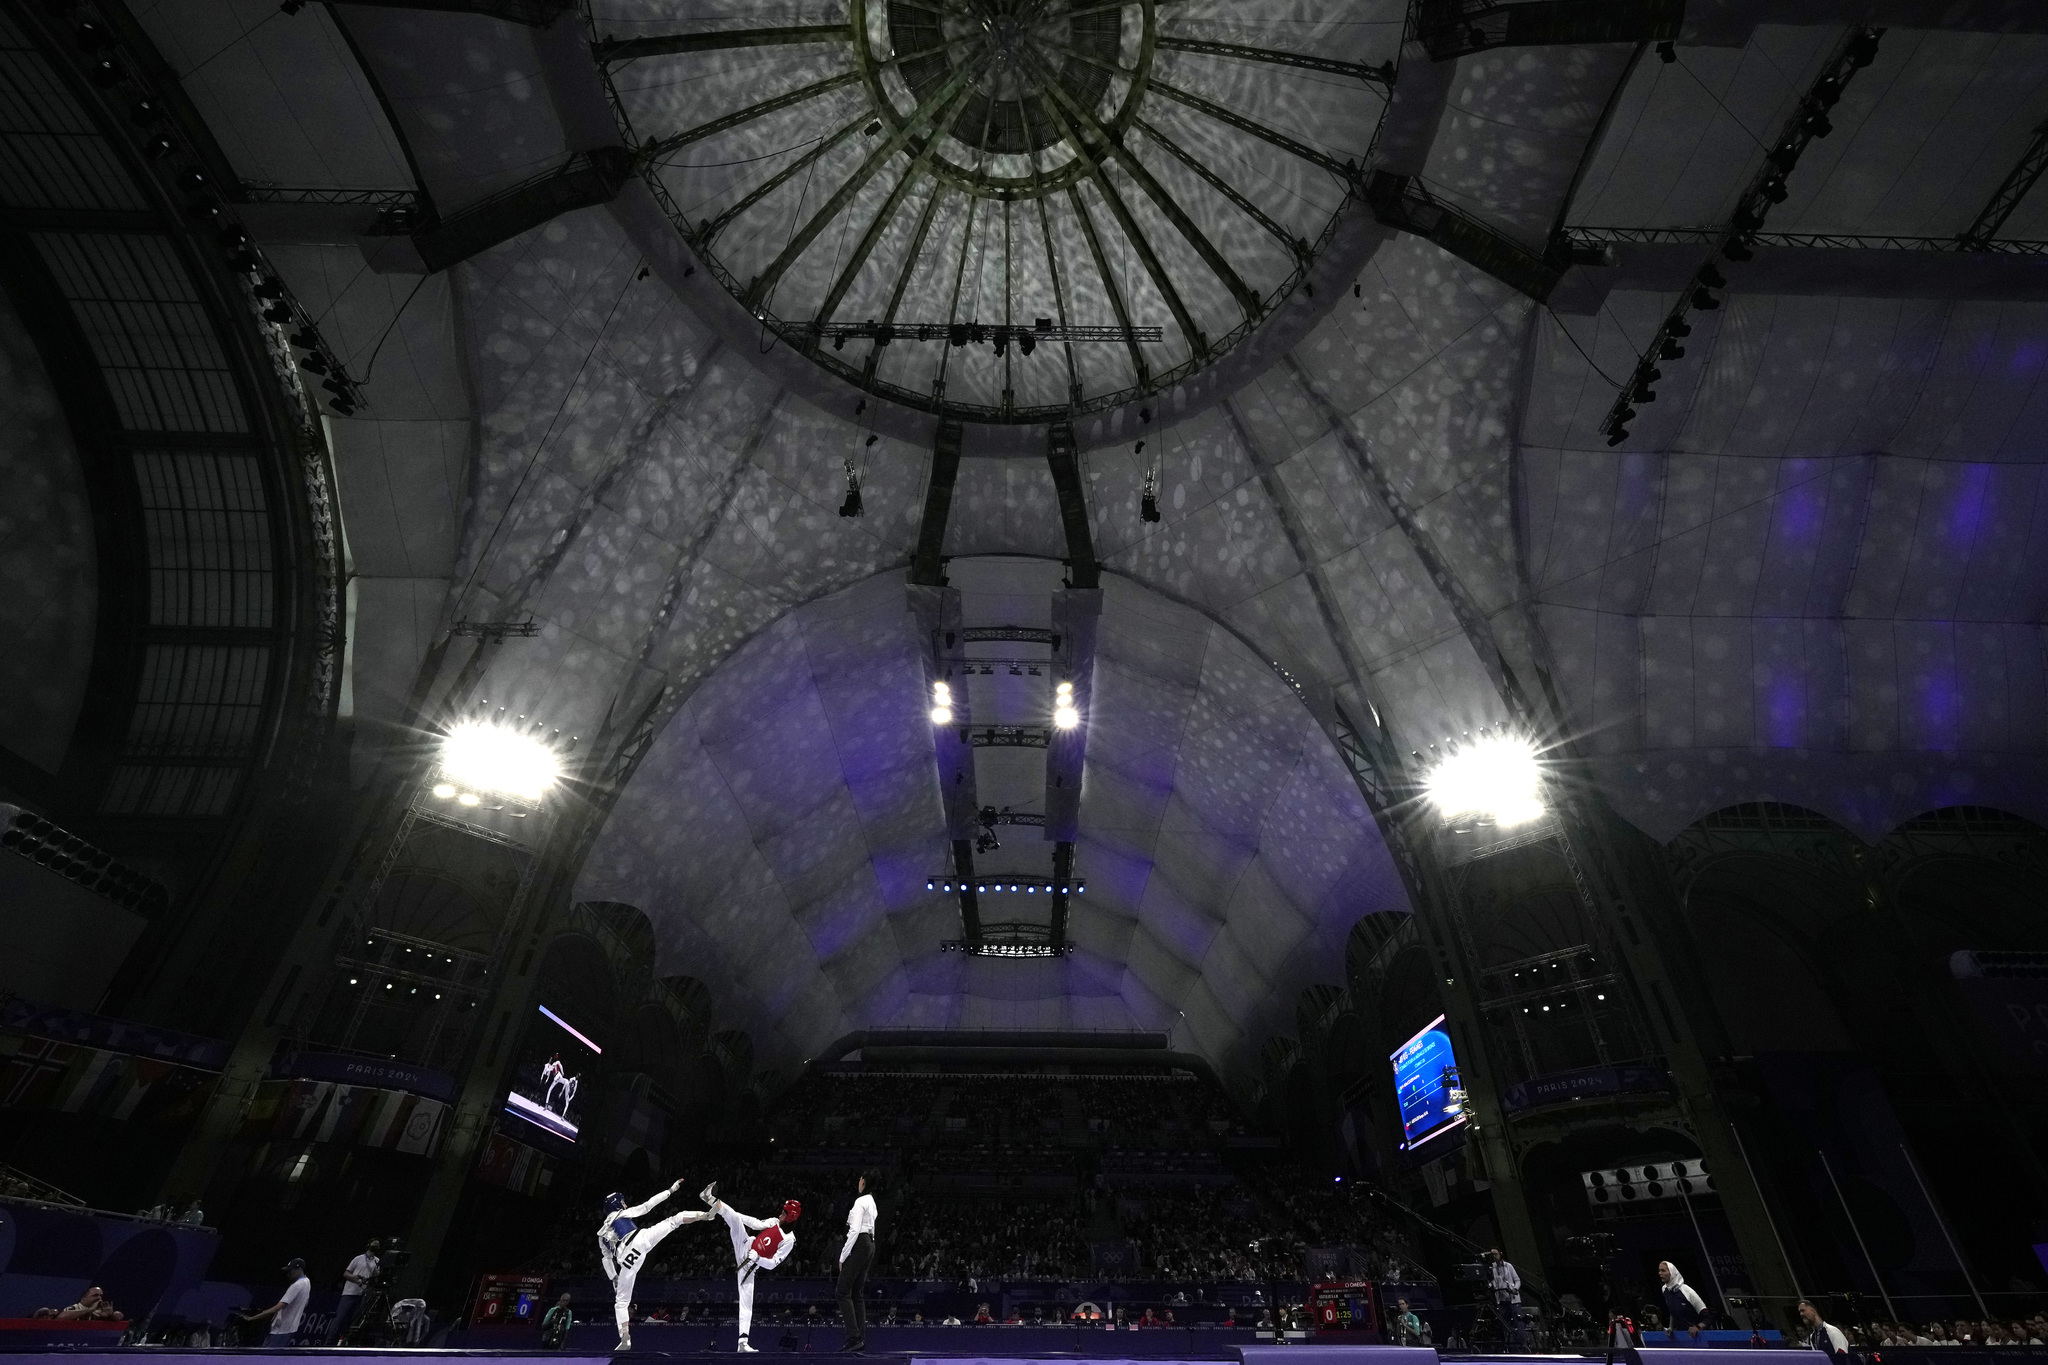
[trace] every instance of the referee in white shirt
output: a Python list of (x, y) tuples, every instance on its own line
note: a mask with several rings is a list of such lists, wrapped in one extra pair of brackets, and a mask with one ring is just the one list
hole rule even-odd
[(859, 1179), (856, 1198), (848, 1211), (846, 1239), (839, 1257), (840, 1269), (837, 1284), (837, 1296), (846, 1337), (843, 1349), (848, 1352), (861, 1352), (865, 1347), (864, 1280), (874, 1256), (874, 1238), (878, 1212), (873, 1192), (880, 1184), (879, 1172), (870, 1168)]

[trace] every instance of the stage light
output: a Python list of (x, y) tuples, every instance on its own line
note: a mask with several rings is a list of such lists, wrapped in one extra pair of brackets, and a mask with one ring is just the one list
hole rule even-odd
[(1063, 698), (1070, 697), (1074, 689), (1072, 682), (1063, 680), (1056, 685), (1056, 695)]
[[(466, 722), (455, 727), (443, 741), (440, 763), (445, 774), (479, 790), (501, 793), (535, 801), (541, 799), (561, 774), (556, 751), (537, 738), (483, 722)], [(459, 799), (463, 805), (479, 804), (473, 794), (465, 793)]]
[(1500, 826), (1522, 824), (1543, 814), (1541, 769), (1535, 746), (1525, 739), (1507, 736), (1485, 736), (1451, 751), (1428, 776), (1426, 784), (1429, 797), (1446, 819), (1468, 814), (1489, 817)]
[(955, 715), (949, 706), (941, 705), (935, 705), (930, 712), (930, 717), (933, 723), (939, 725), (946, 725), (951, 723)]
[(1061, 705), (1055, 708), (1053, 719), (1055, 726), (1060, 729), (1072, 729), (1078, 724), (1079, 718), (1078, 711), (1070, 705)]
[(927, 880), (927, 888), (928, 892), (932, 891), (936, 889), (936, 883), (932, 880)]
[(445, 782), (437, 784), (432, 788), (432, 792), (435, 797), (448, 800), (456, 795), (456, 788), (451, 784)]
[(480, 804), (480, 797), (473, 793), (466, 792), (457, 797), (458, 803), (464, 806), (473, 807)]

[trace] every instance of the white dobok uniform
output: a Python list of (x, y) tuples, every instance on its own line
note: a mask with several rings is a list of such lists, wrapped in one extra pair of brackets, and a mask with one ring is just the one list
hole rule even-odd
[(781, 1228), (780, 1219), (763, 1220), (744, 1215), (720, 1200), (715, 1206), (715, 1212), (727, 1225), (735, 1254), (738, 1307), (738, 1340), (747, 1344), (751, 1325), (756, 1273), (762, 1269), (774, 1269), (784, 1262), (794, 1250), (795, 1234), (783, 1228), (779, 1245), (770, 1257), (764, 1258), (753, 1250), (752, 1241), (755, 1234), (771, 1227)]
[(633, 1221), (670, 1196), (671, 1190), (661, 1190), (644, 1203), (607, 1214), (597, 1233), (604, 1270), (614, 1287), (616, 1323), (622, 1345), (630, 1345), (630, 1310), (637, 1273), (661, 1241), (677, 1227), (711, 1218), (709, 1211), (685, 1210), (649, 1226), (640, 1226)]

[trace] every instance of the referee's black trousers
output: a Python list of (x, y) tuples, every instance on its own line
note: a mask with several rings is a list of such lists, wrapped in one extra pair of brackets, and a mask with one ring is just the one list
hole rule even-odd
[(845, 1349), (851, 1351), (864, 1350), (865, 1337), (864, 1280), (873, 1258), (874, 1244), (872, 1235), (864, 1232), (857, 1237), (851, 1250), (841, 1263), (837, 1284), (837, 1299), (846, 1336)]

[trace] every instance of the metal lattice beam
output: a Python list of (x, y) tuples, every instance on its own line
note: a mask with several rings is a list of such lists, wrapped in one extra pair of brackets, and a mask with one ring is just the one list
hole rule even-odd
[(1416, 178), (1376, 170), (1368, 183), (1366, 197), (1380, 223), (1423, 237), (1540, 303), (1548, 299), (1563, 272), (1540, 255), (1478, 220), (1428, 194)]
[[(2048, 255), (2048, 240), (2006, 240), (1972, 241), (1965, 237), (1942, 237), (1824, 233), (1777, 233), (1757, 232), (1744, 240), (1757, 247), (1809, 250), (1875, 250), (1945, 254), (1977, 252), (2034, 256)], [(1634, 228), (1581, 225), (1565, 228), (1563, 237), (1574, 246), (1595, 247), (1610, 245), (1709, 245), (1717, 247), (1727, 239), (1727, 229), (1712, 227)]]
[(701, 249), (708, 247), (725, 228), (795, 176), (808, 168), (836, 148), (872, 119), (870, 113), (865, 110), (803, 156), (793, 161), (715, 218), (701, 224), (694, 238)]
[[(924, 177), (942, 138), (935, 135), (927, 138), (884, 202), (873, 216), (819, 309), (818, 318), (822, 321), (829, 320), (849, 292), (863, 267), (912, 188)], [(954, 100), (952, 106), (940, 120), (942, 126), (957, 115), (970, 90), (963, 90)]]
[(1161, 50), (1179, 51), (1243, 61), (1265, 63), (1334, 74), (1364, 81), (1391, 90), (1396, 69), (1391, 61), (1378, 66), (1274, 49), (1190, 37), (1160, 36), (1156, 45)]
[[(1230, 292), (1247, 319), (1256, 319), (1264, 313), (1262, 301), (1165, 188), (1151, 174), (1148, 169), (1048, 72), (1044, 87), (1052, 91), (1056, 104), (1053, 117), (1066, 128), (1061, 108), (1115, 160), (1154, 203)], [(1094, 157), (1093, 147), (1083, 153)], [(1076, 151), (1083, 151), (1075, 139)]]
[(1088, 243), (1092, 258), (1118, 321), (1119, 326), (1126, 334), (1128, 352), (1139, 386), (1149, 385), (1149, 368), (1137, 345), (1128, 307), (1111, 271), (1094, 222), (1076, 186), (1070, 185), (1067, 189), (1069, 203)]
[(801, 257), (816, 238), (886, 164), (932, 124), (941, 109), (956, 109), (962, 90), (968, 87), (975, 68), (962, 66), (861, 164), (837, 189), (822, 207), (792, 236), (781, 253), (751, 282), (742, 299), (750, 307), (759, 303), (794, 262)]
[[(1062, 111), (1060, 100), (1047, 105), (1071, 149), (1087, 168), (1088, 174), (1146, 269), (1195, 353), (1201, 355), (1207, 353), (1207, 341), (1148, 239), (1104, 172), (1100, 161), (1080, 138)], [(1120, 321), (1129, 326), (1127, 319), (1120, 316)]]
[(647, 36), (626, 39), (606, 38), (592, 44), (593, 55), (602, 63), (616, 64), (644, 57), (686, 54), (753, 47), (821, 44), (850, 41), (850, 34), (845, 24), (728, 30)]
[(643, 164), (653, 162), (684, 146), (742, 125), (766, 115), (857, 83), (860, 78), (857, 72), (848, 72), (821, 80), (743, 108), (732, 113), (643, 145), (638, 149), (637, 158)]
[(1361, 181), (1361, 172), (1354, 162), (1338, 159), (1268, 126), (1154, 77), (1149, 87), (1208, 116), (1278, 147), (1301, 159), (1309, 162), (1354, 185)]
[(1018, 340), (1028, 335), (1036, 341), (1163, 341), (1163, 330), (1158, 326), (1126, 327), (1048, 324), (1044, 326), (1008, 326), (963, 322), (929, 322), (907, 323), (867, 321), (855, 323), (797, 322), (790, 324), (825, 339), (866, 339), (888, 344), (895, 341), (949, 341), (963, 336), (966, 341), (978, 344), (1003, 336), (1006, 341)]
[(913, 584), (940, 586), (944, 585), (941, 554), (953, 494), (963, 450), (964, 430), (959, 422), (947, 420), (939, 423), (920, 528), (908, 581)]
[(1306, 260), (1308, 256), (1308, 244), (1264, 212), (1218, 175), (1202, 160), (1187, 151), (1157, 127), (1144, 119), (1139, 118), (1134, 121), (1134, 126), (1178, 159), (1198, 176), (1283, 244), (1299, 259)]
[(1960, 241), (1967, 249), (1978, 250), (1996, 249), (1992, 240), (2016, 208), (2048, 168), (2048, 123), (2043, 123), (2035, 132), (2020, 161), (2007, 176), (1971, 225), (1961, 236)]

